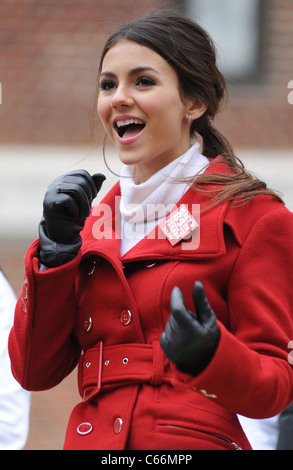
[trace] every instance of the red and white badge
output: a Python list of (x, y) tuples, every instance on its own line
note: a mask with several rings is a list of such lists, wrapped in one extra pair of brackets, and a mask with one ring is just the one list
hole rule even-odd
[(160, 228), (173, 247), (175, 245), (184, 239), (196, 229), (199, 225), (187, 208), (183, 203), (179, 208), (169, 214), (159, 225)]

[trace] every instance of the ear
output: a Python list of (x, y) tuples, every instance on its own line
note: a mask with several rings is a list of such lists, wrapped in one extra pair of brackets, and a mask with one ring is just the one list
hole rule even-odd
[(191, 98), (191, 99), (186, 100), (186, 106), (187, 110), (186, 113), (186, 117), (189, 122), (191, 122), (199, 118), (204, 114), (207, 109), (206, 105), (196, 100)]

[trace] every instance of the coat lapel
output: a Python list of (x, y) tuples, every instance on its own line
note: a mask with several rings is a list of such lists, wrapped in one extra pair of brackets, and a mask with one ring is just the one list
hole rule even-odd
[[(210, 195), (206, 192), (198, 192), (191, 187), (174, 207), (171, 212), (181, 205), (184, 204), (200, 225), (189, 239), (179, 242), (173, 247), (158, 226), (132, 248), (121, 258), (120, 247), (120, 221), (119, 204), (121, 193), (118, 181), (102, 201), (92, 209), (91, 215), (87, 220), (85, 228), (82, 234), (84, 256), (90, 253), (96, 253), (104, 257), (124, 263), (146, 259), (186, 259), (202, 257), (217, 257), (225, 254), (225, 245), (223, 231), (223, 225), (228, 206), (228, 202), (220, 204), (208, 210), (203, 210), (210, 200)], [(213, 165), (214, 173), (218, 165)], [(221, 165), (222, 173), (224, 167)]]
[(87, 256), (90, 253), (96, 253), (107, 258), (111, 258), (119, 260), (121, 259), (120, 246), (120, 217), (119, 210), (120, 188), (119, 181), (114, 186), (100, 203), (92, 208), (91, 214), (87, 220), (83, 231), (81, 234), (83, 241), (82, 249), (83, 251), (83, 256)]
[(227, 208), (227, 204), (222, 204), (204, 212), (200, 211), (206, 201), (206, 197), (201, 193), (195, 192), (191, 187), (174, 207), (171, 212), (173, 212), (179, 207), (184, 204), (187, 208), (190, 214), (194, 216), (199, 225), (188, 240), (182, 240), (173, 247), (158, 226), (136, 245), (123, 256), (123, 261), (132, 261), (142, 259), (161, 259), (166, 258), (175, 260), (186, 259), (201, 257), (212, 257), (219, 256), (225, 253), (225, 246), (223, 232), (223, 221)]

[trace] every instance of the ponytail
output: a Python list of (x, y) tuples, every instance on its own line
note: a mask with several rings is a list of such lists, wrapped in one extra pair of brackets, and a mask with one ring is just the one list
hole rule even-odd
[(208, 158), (213, 159), (220, 155), (224, 156), (228, 158), (228, 160), (233, 159), (234, 155), (233, 148), (229, 142), (217, 129), (213, 127), (211, 123), (211, 119), (205, 114), (193, 122), (193, 127), (192, 125), (191, 131), (193, 135), (196, 133), (200, 135), (202, 139), (203, 143), (203, 148), (202, 153)]
[[(193, 132), (197, 132), (201, 137), (203, 142), (202, 146), (203, 148), (202, 152), (207, 158), (211, 160), (210, 167), (221, 160), (230, 170), (230, 172), (223, 174), (208, 172), (199, 176), (192, 188), (200, 192), (206, 191), (214, 196), (206, 209), (214, 206), (228, 199), (233, 205), (243, 205), (249, 203), (254, 196), (261, 195), (268, 195), (278, 200), (279, 202), (284, 203), (281, 197), (275, 192), (267, 187), (265, 183), (254, 176), (246, 170), (240, 159), (235, 156), (231, 145), (227, 139), (216, 129), (211, 124), (206, 115), (194, 122), (194, 127)], [(213, 190), (208, 190), (204, 187), (213, 185)], [(215, 161), (215, 157), (220, 157)]]

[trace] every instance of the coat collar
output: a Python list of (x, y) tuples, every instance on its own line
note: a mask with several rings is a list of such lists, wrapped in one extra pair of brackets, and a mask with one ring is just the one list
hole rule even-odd
[[(92, 209), (91, 215), (87, 220), (85, 228), (82, 234), (83, 242), (83, 255), (86, 256), (91, 253), (95, 253), (112, 261), (116, 260), (124, 263), (146, 259), (152, 260), (165, 259), (180, 260), (203, 257), (218, 257), (226, 253), (223, 229), (223, 225), (229, 202), (222, 203), (206, 211), (200, 212), (199, 225), (199, 245), (197, 242), (198, 238), (193, 237), (188, 241), (183, 241), (173, 246), (162, 234), (161, 230), (158, 226), (146, 237), (139, 242), (122, 257), (120, 253), (120, 241), (119, 236), (120, 218), (119, 213), (120, 185), (118, 181), (102, 201)], [(193, 205), (200, 205), (201, 210), (209, 201), (211, 196), (205, 192), (198, 192), (190, 188), (183, 196), (174, 208), (184, 204), (188, 207), (189, 212), (193, 212)], [(217, 163), (212, 169), (208, 168), (206, 172), (227, 172), (227, 167), (221, 163)]]

